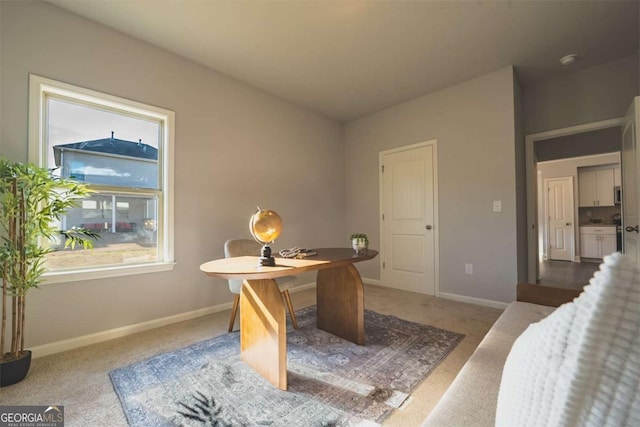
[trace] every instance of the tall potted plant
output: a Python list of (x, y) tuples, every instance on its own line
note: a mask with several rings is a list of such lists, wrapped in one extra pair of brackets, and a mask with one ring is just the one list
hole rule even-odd
[[(67, 180), (55, 177), (50, 170), (31, 164), (15, 162), (0, 158), (0, 235), (2, 240), (0, 247), (0, 271), (2, 279), (2, 315), (0, 345), (0, 386), (6, 386), (22, 380), (26, 375), (30, 366), (31, 352), (24, 350), (26, 309), (26, 298), (29, 291), (39, 286), (45, 269), (45, 256), (53, 250), (46, 242), (60, 231), (65, 241), (65, 247), (74, 248), (77, 244), (88, 248), (92, 247), (92, 239), (99, 235), (84, 229), (58, 230), (55, 224), (67, 210), (74, 206), (79, 199), (86, 197), (90, 190), (84, 185)], [(5, 351), (6, 336), (11, 335), (10, 351)], [(7, 330), (7, 315), (11, 312), (11, 330)]]

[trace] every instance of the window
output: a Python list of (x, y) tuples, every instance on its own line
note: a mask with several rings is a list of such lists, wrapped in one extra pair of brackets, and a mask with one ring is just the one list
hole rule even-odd
[(54, 282), (114, 276), (172, 269), (173, 264), (172, 165), (174, 112), (36, 76), (30, 74), (30, 103), (29, 156), (31, 162), (54, 169), (57, 175), (89, 185), (93, 193), (65, 215), (58, 226), (63, 230), (80, 227), (95, 231), (101, 236), (90, 250), (64, 248), (64, 242), (44, 242), (53, 248), (47, 259), (47, 282)]

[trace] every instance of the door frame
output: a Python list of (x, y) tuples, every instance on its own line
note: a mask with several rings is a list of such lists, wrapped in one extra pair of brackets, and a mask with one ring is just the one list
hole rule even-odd
[[(629, 254), (628, 238), (633, 234), (625, 228), (628, 226), (633, 226), (633, 223), (628, 224), (628, 220), (635, 216), (634, 221), (636, 228), (640, 217), (640, 156), (639, 137), (640, 111), (640, 96), (634, 96), (630, 104), (624, 117), (625, 121), (622, 128), (623, 146), (621, 151), (622, 197), (622, 221), (621, 225), (622, 239), (622, 253)], [(632, 136), (634, 138), (633, 143), (635, 146), (633, 152), (632, 167), (636, 169), (632, 181), (635, 186), (635, 204), (631, 204), (625, 194), (628, 196), (629, 186), (624, 184), (628, 181), (625, 176), (626, 171), (622, 169), (624, 154), (628, 154), (624, 146), (624, 141), (625, 132), (629, 126), (635, 131)], [(635, 257), (634, 261), (640, 265), (640, 239), (636, 234)], [(635, 215), (628, 213), (630, 205), (635, 211)], [(633, 108), (633, 114), (629, 114)]]
[(537, 200), (537, 160), (535, 156), (534, 143), (538, 141), (613, 127), (618, 127), (623, 125), (624, 121), (624, 117), (611, 119), (563, 128), (527, 135), (525, 137), (526, 188), (527, 194), (527, 229), (528, 283), (537, 283), (539, 276), (538, 247), (538, 224), (537, 215), (538, 211)]
[[(574, 181), (573, 176), (545, 178), (544, 179), (543, 189), (548, 192), (549, 182), (560, 180), (568, 180), (570, 185), (571, 213), (574, 219), (572, 220), (570, 246), (571, 244), (570, 253), (570, 260), (568, 261), (574, 262), (576, 257), (576, 224), (575, 220), (576, 210), (574, 188)], [(544, 226), (545, 228), (544, 233), (545, 241), (544, 260), (551, 260), (550, 253), (550, 244), (551, 234), (549, 216), (549, 195), (547, 194), (544, 203)]]
[[(384, 194), (383, 190), (384, 186), (384, 179), (382, 169), (384, 156), (390, 154), (432, 146), (433, 152), (432, 160), (433, 168), (433, 203), (434, 215), (433, 219), (434, 245), (434, 296), (438, 297), (440, 293), (439, 282), (439, 222), (438, 215), (439, 211), (438, 206), (438, 172), (437, 165), (438, 161), (437, 152), (437, 139), (433, 139), (425, 141), (379, 152), (379, 165), (378, 169), (379, 177), (379, 224), (380, 246), (380, 260), (384, 260), (386, 255), (385, 252), (383, 212), (384, 208)], [(380, 279), (382, 276), (383, 262), (380, 262)]]

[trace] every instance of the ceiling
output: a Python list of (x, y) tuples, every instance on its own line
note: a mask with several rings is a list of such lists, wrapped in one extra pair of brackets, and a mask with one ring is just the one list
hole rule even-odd
[[(257, 0), (131, 0), (106, 1), (49, 0), (53, 4), (160, 47), (301, 106), (342, 121), (351, 120), (513, 64), (523, 84), (607, 62), (637, 53), (639, 49), (639, 1), (617, 1), (383, 1), (338, 0), (316, 1), (292, 0), (273, 1)], [(571, 66), (562, 68), (558, 58), (576, 52), (580, 58)]]

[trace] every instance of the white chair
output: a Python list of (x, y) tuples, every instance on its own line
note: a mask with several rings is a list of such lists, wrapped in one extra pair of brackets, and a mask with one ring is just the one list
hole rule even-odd
[[(232, 239), (226, 241), (224, 245), (224, 252), (226, 258), (242, 256), (259, 256), (261, 251), (261, 245), (254, 240), (246, 239)], [(295, 315), (292, 303), (290, 298), (289, 289), (297, 285), (297, 278), (294, 276), (286, 276), (275, 279), (281, 294), (288, 308), (294, 329), (298, 329), (297, 321)], [(235, 294), (228, 331), (232, 332), (238, 307), (243, 280), (237, 279), (228, 279), (230, 292)]]

